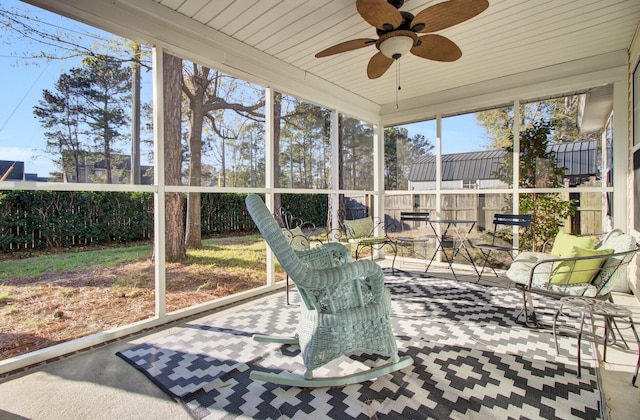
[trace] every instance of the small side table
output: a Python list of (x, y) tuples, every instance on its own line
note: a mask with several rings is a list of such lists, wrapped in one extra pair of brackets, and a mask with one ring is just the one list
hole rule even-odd
[(615, 323), (615, 318), (623, 319), (627, 320), (634, 335), (638, 348), (638, 359), (632, 381), (634, 387), (640, 368), (640, 339), (634, 325), (631, 311), (627, 308), (615, 304), (607, 301), (584, 297), (572, 297), (564, 297), (560, 300), (561, 304), (560, 308), (554, 316), (553, 325), (553, 332), (556, 350), (558, 353), (557, 331), (556, 326), (557, 318), (562, 312), (564, 308), (580, 312), (580, 324), (577, 335), (578, 344), (577, 357), (578, 363), (577, 372), (577, 376), (580, 377), (581, 371), (581, 342), (584, 326), (584, 320), (586, 315), (598, 315), (604, 317), (603, 357), (603, 361), (606, 361), (607, 344), (610, 334), (612, 338), (612, 344), (615, 343), (615, 333), (613, 330)]
[[(423, 258), (425, 261), (425, 268), (426, 266), (426, 244), (431, 240), (423, 237), (396, 237), (395, 241), (397, 245), (403, 248), (408, 248), (410, 245), (415, 254), (415, 248), (416, 244), (420, 244), (425, 247)], [(403, 259), (404, 262), (404, 256)]]
[[(453, 274), (455, 279), (458, 280), (457, 276), (453, 268), (453, 264), (456, 257), (463, 249), (466, 255), (462, 254), (460, 255), (469, 262), (478, 276), (480, 275), (471, 255), (467, 244), (469, 235), (476, 224), (476, 220), (433, 219), (428, 222), (433, 232), (436, 242), (436, 249), (427, 266), (427, 272), (439, 251)], [(451, 248), (451, 254), (447, 253), (446, 248)], [(469, 227), (462, 229), (463, 224)], [(440, 225), (438, 230), (435, 225)], [(444, 225), (444, 230), (440, 227)]]

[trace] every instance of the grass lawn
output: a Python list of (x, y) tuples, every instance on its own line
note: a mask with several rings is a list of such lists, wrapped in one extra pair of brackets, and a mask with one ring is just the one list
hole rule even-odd
[[(152, 317), (155, 311), (153, 250), (151, 243), (133, 246), (90, 249), (37, 255), (18, 259), (19, 254), (4, 255), (0, 262), (0, 360), (33, 351), (59, 343)], [(167, 289), (166, 298), (168, 312), (184, 308), (264, 285), (266, 280), (265, 268), (266, 250), (263, 240), (259, 235), (219, 237), (204, 240), (202, 249), (187, 250), (187, 261), (166, 265)]]

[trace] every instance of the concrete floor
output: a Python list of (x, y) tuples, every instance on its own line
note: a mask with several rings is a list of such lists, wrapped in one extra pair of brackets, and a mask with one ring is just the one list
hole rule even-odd
[[(631, 419), (640, 417), (640, 377), (636, 382), (636, 387), (631, 386), (631, 381), (638, 358), (638, 349), (632, 331), (623, 323), (619, 323), (621, 331), (631, 350), (623, 350), (617, 347), (607, 347), (607, 362), (601, 362), (602, 381), (605, 394), (607, 411), (610, 419), (615, 420)], [(634, 323), (640, 331), (640, 304), (635, 296), (613, 292), (613, 299), (615, 303), (630, 308), (633, 314)], [(598, 346), (598, 351), (602, 353), (602, 346)]]
[[(180, 404), (169, 397), (142, 374), (114, 354), (149, 339), (150, 335), (164, 335), (172, 333), (173, 327), (126, 339), (61, 359), (0, 380), (0, 419), (125, 419), (189, 419), (190, 417)], [(614, 347), (609, 348), (606, 362), (601, 363), (603, 387), (605, 393), (608, 416), (612, 420), (637, 418), (640, 411), (640, 389), (631, 385), (631, 378), (638, 355), (636, 345), (628, 328), (622, 332), (631, 341), (631, 350), (624, 350)], [(634, 296), (614, 294), (615, 302), (632, 308), (636, 322), (640, 327), (640, 305)], [(460, 272), (459, 280), (476, 280), (468, 273)], [(486, 276), (487, 280), (495, 284), (505, 284), (491, 276)], [(443, 276), (449, 277), (451, 272), (444, 271)]]
[(115, 355), (116, 351), (123, 350), (131, 346), (135, 342), (127, 340), (75, 355), (5, 380), (0, 383), (0, 419), (159, 419), (187, 419), (191, 418), (181, 405), (172, 399), (142, 374)]

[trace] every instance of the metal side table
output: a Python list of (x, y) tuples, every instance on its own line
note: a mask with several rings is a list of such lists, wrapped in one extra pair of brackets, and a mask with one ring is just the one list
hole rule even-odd
[[(431, 239), (424, 237), (397, 237), (395, 240), (397, 245), (403, 248), (407, 248), (411, 247), (416, 256), (421, 256), (425, 262), (425, 272), (426, 270), (426, 262), (427, 256), (426, 245)], [(416, 244), (423, 246), (423, 255), (419, 255), (415, 250)], [(402, 256), (404, 263), (404, 256)]]
[[(432, 257), (427, 266), (427, 272), (439, 251), (440, 251), (443, 258), (452, 272), (456, 280), (458, 279), (453, 267), (454, 260), (459, 254), (469, 262), (478, 276), (480, 275), (467, 246), (468, 241), (468, 237), (476, 224), (476, 220), (433, 219), (428, 222), (433, 232), (436, 242), (436, 248)], [(447, 253), (447, 249), (451, 249), (451, 253)], [(466, 254), (460, 254), (463, 250)], [(441, 225), (437, 229), (436, 225)], [(467, 226), (467, 228), (462, 228), (462, 226)]]
[[(581, 371), (581, 341), (583, 333), (585, 316), (598, 315), (604, 317), (604, 335), (602, 339), (603, 345), (603, 361), (606, 361), (607, 344), (614, 344), (616, 342), (614, 326), (617, 330), (616, 319), (627, 320), (635, 338), (638, 349), (638, 358), (632, 380), (634, 387), (640, 368), (640, 339), (634, 325), (631, 311), (627, 308), (607, 301), (584, 297), (575, 297), (571, 296), (562, 298), (560, 308), (554, 316), (553, 325), (553, 332), (556, 350), (558, 354), (557, 330), (556, 323), (559, 315), (563, 313), (563, 309), (566, 309), (580, 312), (580, 324), (577, 334), (578, 345), (577, 356), (578, 365), (577, 370), (577, 376), (580, 377)], [(621, 336), (622, 339), (627, 349), (630, 348)]]

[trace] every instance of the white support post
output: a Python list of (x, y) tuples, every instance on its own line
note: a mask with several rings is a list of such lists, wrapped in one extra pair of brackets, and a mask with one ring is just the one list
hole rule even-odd
[(339, 204), (339, 161), (338, 157), (340, 152), (339, 147), (339, 117), (337, 109), (331, 112), (331, 124), (330, 133), (331, 161), (330, 160), (331, 167), (331, 185), (332, 193), (330, 197), (332, 201), (331, 212), (331, 227), (333, 240), (338, 240), (337, 235), (334, 233), (339, 231), (339, 222), (338, 218)]
[(631, 175), (629, 170), (631, 159), (630, 146), (628, 134), (628, 94), (627, 90), (628, 86), (626, 79), (614, 82), (613, 97), (613, 169), (613, 185), (614, 189), (613, 198), (613, 227), (618, 228), (625, 232), (629, 231), (628, 197), (632, 197), (632, 188)]
[[(274, 208), (274, 188), (275, 184), (274, 171), (274, 165), (279, 164), (274, 159), (274, 141), (275, 143), (274, 128), (275, 121), (274, 114), (274, 89), (268, 86), (265, 90), (265, 172), (265, 186), (267, 190), (265, 197), (265, 203), (273, 215)], [(275, 282), (275, 258), (273, 254), (267, 246), (266, 261), (267, 285), (272, 287)]]
[[(610, 144), (607, 134), (612, 123), (612, 118), (610, 114), (607, 122), (601, 136), (600, 142), (601, 142), (600, 146), (602, 151), (601, 161), (599, 163), (602, 168), (602, 185), (604, 189), (610, 186), (612, 181), (609, 177), (609, 173), (613, 168), (609, 166), (611, 161), (609, 155), (610, 151), (609, 146), (612, 146), (612, 138)], [(608, 232), (614, 229), (612, 222), (613, 216), (609, 208), (614, 204), (608, 202), (609, 198), (609, 192), (606, 191), (602, 193), (602, 198), (601, 215), (602, 213), (601, 223), (603, 227), (602, 232)]]
[[(613, 87), (613, 193), (613, 227), (620, 229), (625, 233), (630, 232), (630, 228), (633, 224), (630, 219), (634, 214), (628, 210), (633, 204), (633, 188), (633, 173), (632, 168), (633, 150), (629, 136), (629, 104), (628, 83), (626, 79), (614, 82)], [(627, 293), (637, 288), (638, 282), (638, 263), (630, 264), (624, 285), (624, 289), (615, 286), (614, 291), (623, 291)]]
[[(512, 200), (513, 214), (520, 214), (519, 201), (519, 189), (520, 169), (519, 165), (520, 147), (520, 138), (521, 122), (519, 117), (520, 113), (520, 107), (521, 105), (519, 99), (515, 99), (513, 103), (513, 110), (514, 114), (512, 132), (513, 130), (513, 137), (512, 170), (512, 180), (513, 196)], [(512, 248), (519, 248), (519, 230), (517, 226), (513, 226)]]
[[(436, 198), (436, 219), (442, 219), (442, 192), (441, 194), (442, 186), (442, 115), (438, 114), (436, 117), (436, 176), (435, 180)], [(441, 232), (441, 224), (435, 224), (436, 233), (440, 238)], [(438, 250), (435, 260), (438, 262), (442, 262), (442, 256), (441, 251)]]
[[(373, 127), (373, 132), (374, 174), (374, 183), (373, 187), (374, 191), (374, 196), (373, 205), (374, 211), (373, 216), (379, 220), (384, 221), (384, 138), (384, 127), (380, 119)], [(381, 226), (378, 224), (376, 234), (378, 236), (382, 235)], [(380, 250), (382, 257), (384, 254), (383, 250)]]
[(163, 88), (164, 84), (163, 63), (163, 48), (155, 46), (152, 50), (153, 70), (152, 68), (153, 104), (154, 150), (155, 161), (154, 182), (157, 189), (154, 195), (154, 228), (155, 298), (155, 316), (160, 319), (166, 315), (166, 285), (165, 222), (165, 204), (166, 200), (165, 191), (164, 136), (164, 105)]

